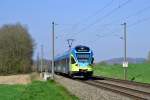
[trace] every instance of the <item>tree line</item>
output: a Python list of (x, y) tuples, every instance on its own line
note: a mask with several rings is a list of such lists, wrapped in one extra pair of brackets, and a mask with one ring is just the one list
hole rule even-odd
[(32, 59), (34, 47), (34, 42), (29, 33), (27, 29), (27, 28), (22, 25), (17, 23), (18, 24), (10, 24), (4, 25), (1, 27), (0, 28), (0, 74), (2, 75), (9, 74), (26, 73), (31, 71), (32, 63), (33, 63)]

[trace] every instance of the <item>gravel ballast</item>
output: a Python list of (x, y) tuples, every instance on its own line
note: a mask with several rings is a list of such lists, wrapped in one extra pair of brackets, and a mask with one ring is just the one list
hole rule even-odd
[(67, 88), (67, 90), (76, 96), (80, 98), (80, 100), (135, 100), (128, 97), (126, 97), (122, 95), (120, 95), (116, 93), (111, 92), (111, 91), (98, 88), (95, 87), (87, 84), (85, 84), (81, 82), (67, 78), (66, 78), (62, 76), (55, 75), (55, 78), (56, 82), (57, 82), (62, 85), (66, 88)]

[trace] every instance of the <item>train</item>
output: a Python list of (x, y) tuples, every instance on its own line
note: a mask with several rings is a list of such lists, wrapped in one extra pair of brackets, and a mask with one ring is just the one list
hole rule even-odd
[(89, 47), (81, 45), (77, 45), (79, 46), (76, 46), (70, 50), (66, 51), (65, 53), (60, 56), (57, 56), (54, 60), (54, 71), (57, 75), (57, 73), (62, 74), (63, 74), (73, 77), (77, 76), (82, 77), (92, 77), (94, 69), (93, 68), (94, 57), (93, 56), (93, 52)]

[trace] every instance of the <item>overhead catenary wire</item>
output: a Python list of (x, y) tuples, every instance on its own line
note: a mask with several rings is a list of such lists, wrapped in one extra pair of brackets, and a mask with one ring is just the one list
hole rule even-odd
[[(126, 20), (132, 18), (137, 15), (141, 14), (145, 12), (149, 9), (150, 9), (150, 5), (148, 6), (143, 8), (139, 10), (133, 14), (129, 15), (130, 16), (125, 17)], [(101, 9), (94, 13), (93, 16), (94, 16), (95, 15), (99, 12), (103, 10), (110, 5), (113, 1), (114, 0), (111, 1), (108, 3)], [(106, 26), (115, 25), (112, 23), (117, 22), (121, 19), (118, 20), (117, 18), (117, 20), (110, 23), (105, 24), (105, 26)], [(119, 4), (118, 8), (122, 7), (122, 6), (130, 1), (131, 0), (127, 0), (127, 1), (121, 4), (120, 5), (120, 1)], [(88, 16), (85, 20), (89, 20), (90, 18), (91, 17), (92, 17), (92, 14), (91, 16)], [(79, 34), (81, 32), (80, 30)], [(78, 22), (78, 24), (79, 24), (79, 23)], [(91, 24), (90, 23), (90, 25), (91, 25)]]
[(142, 23), (146, 21), (149, 21), (150, 19), (150, 17), (145, 17), (147, 18), (143, 18), (136, 21), (135, 22), (128, 25), (129, 27), (130, 28), (137, 25)]
[[(147, 18), (143, 18), (136, 21), (135, 22), (128, 25), (128, 29), (131, 29), (132, 27), (147, 21), (150, 21), (150, 17), (145, 17)], [(110, 35), (106, 34), (108, 35), (102, 35), (96, 34), (96, 36), (100, 38), (104, 38), (113, 36), (118, 37), (121, 39), (122, 38), (119, 33), (118, 35), (117, 32), (114, 31), (114, 33)], [(97, 41), (99, 39), (95, 39), (97, 40), (92, 41), (92, 43)]]
[[(150, 17), (146, 17), (141, 19), (140, 19), (128, 25), (129, 30), (131, 27), (132, 29), (132, 27), (142, 23), (148, 21), (150, 21)], [(118, 31), (112, 31), (112, 33), (115, 33)], [(96, 35), (98, 35), (97, 33)], [(116, 34), (114, 34), (114, 35), (115, 35)], [(104, 38), (104, 35), (103, 36)]]
[[(123, 18), (127, 23), (127, 19), (128, 20), (134, 17), (143, 13), (144, 13), (150, 9), (150, 5), (148, 6), (143, 8), (130, 15), (129, 15), (124, 18)], [(116, 19), (118, 20), (113, 21), (110, 23), (106, 23), (104, 24), (109, 26), (111, 25), (115, 25), (113, 24), (116, 23), (120, 20), (122, 19)]]
[(107, 8), (112, 4), (114, 0), (112, 0), (109, 2), (101, 8), (95, 12), (84, 19), (79, 22), (75, 24), (74, 24), (72, 28), (77, 27), (79, 25), (88, 21), (92, 18), (99, 14), (99, 13), (103, 11)]
[(145, 12), (149, 9), (150, 9), (150, 5), (148, 6), (143, 8), (139, 10), (135, 13), (126, 17), (126, 19), (128, 19), (137, 15), (139, 15)]
[[(143, 8), (139, 10), (133, 14), (130, 15), (125, 18), (128, 19), (132, 18), (137, 15), (139, 15), (149, 10), (150, 9), (150, 5), (148, 6)], [(148, 18), (141, 19), (129, 25), (129, 26), (133, 26), (137, 24), (142, 23), (144, 21), (149, 20), (149, 16)], [(113, 33), (117, 33), (118, 31), (119, 30), (115, 31), (111, 31), (111, 35)], [(113, 21), (112, 23), (104, 24), (108, 26), (111, 25), (112, 25)], [(110, 31), (108, 28), (107, 31)], [(97, 33), (96, 37), (98, 35)], [(117, 20), (117, 22), (118, 22), (118, 21)], [(106, 26), (105, 26), (105, 27), (106, 27)]]
[[(126, 21), (127, 19), (130, 20), (128, 19), (135, 17), (133, 16), (139, 15), (144, 13), (150, 9), (150, 6), (146, 6), (148, 7), (145, 7), (139, 10), (132, 14), (127, 16), (126, 18), (125, 16)], [(141, 23), (147, 20), (149, 20), (149, 16), (148, 18), (144, 18), (137, 21), (128, 25), (129, 29), (130, 27), (131, 25), (131, 27)], [(119, 5), (120, 6), (115, 8), (119, 9), (125, 5), (132, 1), (133, 0), (128, 0), (124, 2)], [(116, 36), (120, 37), (119, 36), (115, 34), (118, 34), (118, 30), (110, 32), (112, 34), (114, 34), (110, 36)], [(104, 37), (102, 38), (108, 37), (107, 33), (106, 35), (101, 34), (103, 35), (99, 35), (102, 36)], [(77, 33), (76, 34), (83, 32), (81, 30)], [(111, 24), (111, 23), (107, 24), (105, 25), (108, 26)], [(108, 15), (109, 17), (109, 13), (107, 13)], [(86, 19), (84, 20), (88, 20), (90, 19)], [(89, 24), (91, 25), (93, 23)], [(111, 12), (110, 15), (112, 14)], [(111, 11), (113, 11), (112, 9)], [(105, 16), (104, 18), (106, 18)], [(94, 24), (96, 24), (95, 22)], [(96, 14), (96, 13), (95, 12), (95, 14)], [(88, 18), (88, 17), (87, 16), (87, 18)], [(89, 18), (90, 18), (90, 17), (89, 16)], [(100, 20), (101, 22), (101, 19)], [(118, 22), (118, 21), (117, 20), (117, 22)], [(90, 26), (90, 27), (91, 27), (92, 26)], [(85, 30), (86, 30), (86, 29), (85, 28)], [(83, 31), (84, 31), (84, 30), (83, 29)], [(110, 30), (109, 29), (109, 31), (110, 31)]]
[[(132, 28), (132, 27), (147, 21), (150, 21), (150, 17), (145, 17), (147, 18), (143, 18), (138, 20), (133, 23), (129, 24), (128, 27), (129, 29)], [(104, 35), (100, 34), (102, 35), (97, 34), (95, 35), (101, 38), (111, 37), (110, 36), (109, 34)], [(111, 33), (111, 36), (116, 36), (121, 38), (120, 34), (117, 34), (117, 30), (115, 33), (115, 31)], [(113, 34), (112, 35), (112, 33), (113, 33)]]
[[(132, 18), (137, 15), (139, 15), (146, 12), (150, 9), (150, 6), (146, 6), (148, 7), (145, 7), (139, 10), (133, 14), (130, 15), (125, 18), (128, 19)], [(128, 25), (129, 29), (132, 28), (132, 27), (140, 24), (147, 21), (150, 21), (150, 17), (144, 17), (146, 18), (139, 19), (136, 21)], [(105, 34), (107, 35), (99, 34), (101, 35), (97, 34), (94, 36), (97, 36), (99, 38), (104, 38), (112, 36), (119, 37), (121, 40), (123, 37), (119, 35), (121, 34), (113, 34), (115, 35), (111, 34), (112, 35)], [(97, 41), (99, 39), (95, 39), (97, 40), (92, 41), (92, 43)], [(114, 32), (115, 32), (115, 31), (114, 30)]]
[(133, 0), (128, 0), (126, 1), (121, 4), (119, 4), (121, 5), (113, 9), (109, 12), (100, 18), (97, 19), (92, 23), (83, 28), (79, 31), (76, 33), (74, 34), (78, 34), (88, 29), (101, 21), (109, 16), (115, 12), (119, 9), (131, 2)]

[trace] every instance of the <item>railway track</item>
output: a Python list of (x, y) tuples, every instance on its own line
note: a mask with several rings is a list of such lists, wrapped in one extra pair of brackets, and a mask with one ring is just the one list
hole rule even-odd
[(114, 92), (120, 95), (124, 95), (125, 96), (130, 97), (136, 100), (150, 100), (150, 86), (149, 84), (134, 82), (128, 81), (117, 79), (110, 78), (104, 77), (94, 77), (93, 79), (87, 80), (77, 80), (84, 83), (95, 87), (100, 88)]
[[(73, 79), (80, 82), (86, 84), (93, 86), (97, 88), (104, 89), (110, 91), (111, 91), (120, 95), (123, 95), (127, 97), (133, 98), (133, 100), (150, 100), (150, 84), (136, 82), (125, 80), (111, 78), (105, 77), (96, 76), (91, 78), (86, 79), (80, 78), (82, 79), (77, 78)], [(69, 78), (69, 77), (64, 76), (64, 77)]]
[(126, 80), (117, 79), (105, 77), (103, 77), (103, 80), (100, 80), (106, 83), (116, 84), (123, 87), (128, 87), (132, 89), (143, 91), (145, 91), (149, 93), (150, 93), (150, 84), (137, 82)]

